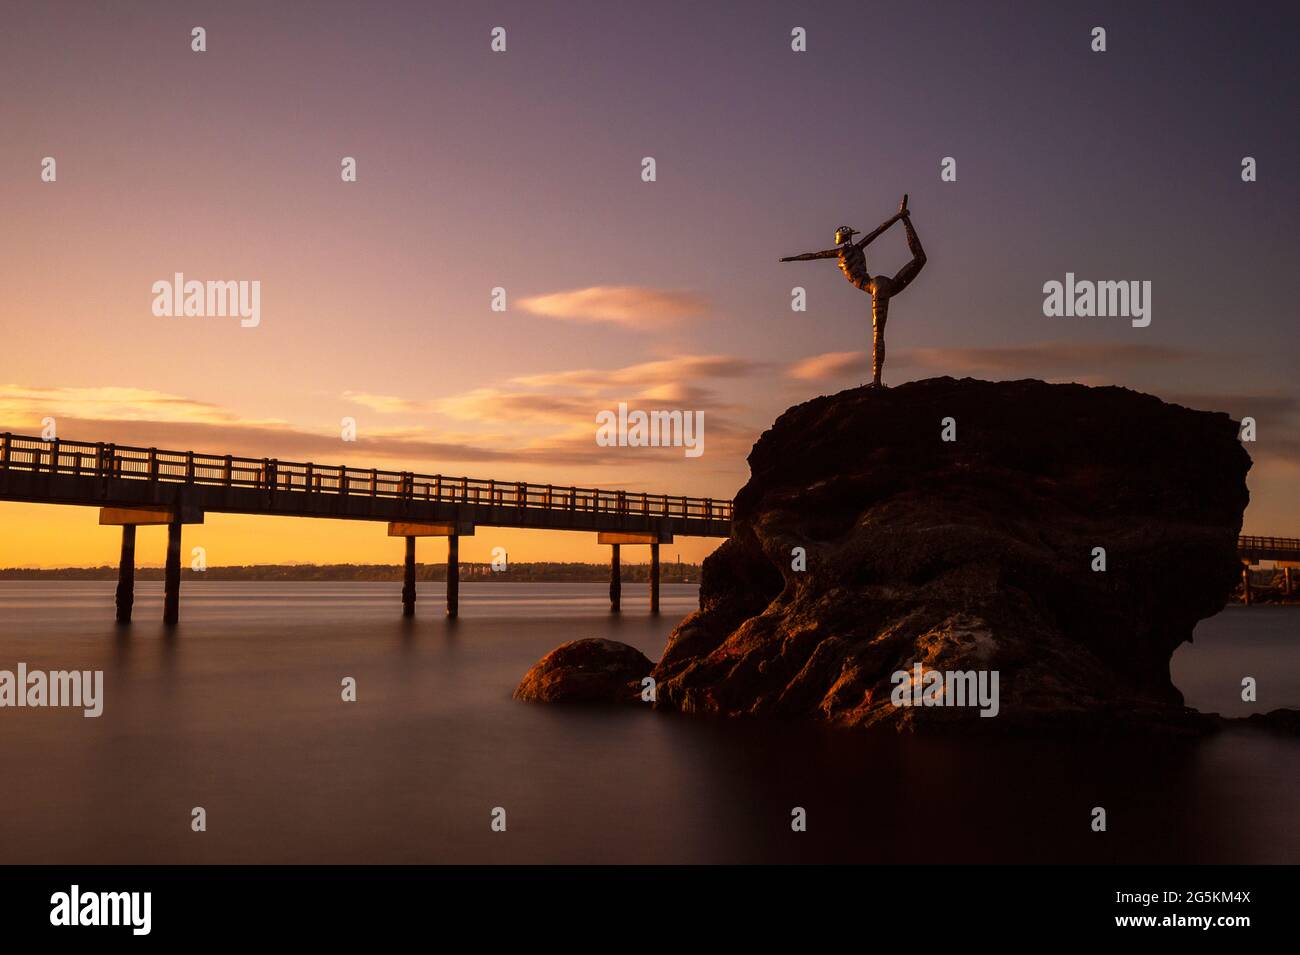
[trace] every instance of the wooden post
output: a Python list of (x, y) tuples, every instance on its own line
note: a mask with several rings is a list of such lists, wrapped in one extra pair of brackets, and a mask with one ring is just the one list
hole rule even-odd
[(168, 526), (168, 540), (165, 571), (164, 623), (170, 625), (178, 623), (179, 607), (180, 571), (181, 531), (182, 525), (177, 515)]
[(611, 608), (611, 612), (618, 614), (621, 610), (621, 583), (620, 544), (611, 544), (611, 563), (609, 592)]
[(1247, 606), (1251, 605), (1251, 591), (1250, 568), (1249, 564), (1243, 564), (1242, 570), (1243, 604)]
[(404, 583), (402, 592), (403, 612), (404, 617), (414, 617), (416, 598), (416, 538), (408, 535), (405, 539), (405, 560)]
[(447, 579), (447, 606), (446, 613), (449, 618), (457, 618), (458, 612), (459, 564), (458, 547), (459, 535), (451, 534), (448, 538)]
[(136, 536), (136, 525), (124, 524), (122, 530), (118, 585), (116, 591), (116, 620), (120, 623), (130, 623), (132, 614), (134, 583), (134, 559)]
[(657, 542), (651, 544), (650, 595), (650, 614), (658, 614), (660, 609), (660, 546)]

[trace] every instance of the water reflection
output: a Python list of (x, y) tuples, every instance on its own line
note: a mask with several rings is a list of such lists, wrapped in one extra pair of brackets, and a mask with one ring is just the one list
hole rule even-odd
[[(0, 862), (944, 862), (951, 861), (1296, 862), (1300, 839), (1291, 818), (1300, 795), (1300, 746), (1288, 739), (1242, 729), (1196, 743), (1071, 739), (944, 739), (849, 732), (796, 724), (698, 719), (631, 709), (548, 708), (515, 703), (510, 694), (526, 667), (561, 641), (608, 635), (658, 657), (670, 626), (694, 606), (694, 587), (665, 585), (663, 616), (653, 619), (630, 587), (622, 617), (609, 617), (604, 585), (462, 585), (462, 618), (445, 620), (437, 584), (423, 585), (414, 621), (401, 618), (397, 584), (186, 583), (180, 627), (164, 631), (158, 587), (142, 581), (129, 633), (112, 624), (112, 582), (0, 582), (0, 664), (105, 670), (105, 716), (95, 721), (65, 710), (0, 711), (0, 757), (9, 770), (0, 817)], [(1242, 666), (1267, 659), (1270, 705), (1300, 705), (1300, 643), (1282, 637), (1300, 616), (1261, 608), (1209, 620), (1172, 668), (1191, 705), (1229, 712)], [(190, 832), (190, 809), (201, 804), (208, 812), (209, 832)], [(1093, 806), (1106, 807), (1109, 831), (1095, 834), (1089, 826)], [(507, 808), (507, 833), (488, 828), (494, 806)], [(357, 680), (358, 702), (341, 702), (341, 679)], [(807, 810), (808, 832), (791, 832), (791, 810)]]

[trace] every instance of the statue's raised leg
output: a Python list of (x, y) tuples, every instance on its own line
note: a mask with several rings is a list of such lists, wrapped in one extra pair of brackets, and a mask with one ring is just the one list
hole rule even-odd
[(908, 246), (913, 258), (910, 262), (902, 267), (892, 280), (892, 293), (895, 294), (903, 290), (919, 273), (926, 263), (927, 258), (914, 229), (909, 216), (905, 216), (902, 220), (905, 229)]

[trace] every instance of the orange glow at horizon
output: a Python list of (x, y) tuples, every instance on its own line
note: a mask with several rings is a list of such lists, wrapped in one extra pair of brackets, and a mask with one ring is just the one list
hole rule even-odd
[[(262, 564), (402, 564), (404, 539), (387, 537), (385, 522), (209, 513), (202, 525), (185, 525), (182, 536), (182, 566), (189, 566), (192, 547), (203, 546), (208, 567)], [(120, 546), (120, 528), (98, 525), (98, 507), (0, 503), (0, 568), (41, 568), (117, 566)], [(596, 533), (561, 532), (479, 527), (474, 535), (461, 538), (460, 560), (467, 563), (489, 563), (494, 547), (505, 547), (510, 562), (609, 562), (609, 547), (596, 544)], [(660, 549), (662, 561), (698, 563), (722, 542), (716, 539), (682, 537)], [(165, 558), (166, 528), (145, 526), (138, 531), (136, 561), (138, 567), (162, 567)], [(419, 541), (416, 559), (422, 563), (439, 563), (446, 559), (446, 542), (438, 538)], [(622, 562), (630, 564), (649, 563), (649, 548), (623, 547)]]

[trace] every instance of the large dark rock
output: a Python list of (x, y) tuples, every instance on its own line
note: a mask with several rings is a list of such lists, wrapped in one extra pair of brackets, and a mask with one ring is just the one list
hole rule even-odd
[(538, 702), (632, 702), (640, 699), (641, 681), (652, 669), (653, 663), (638, 650), (623, 643), (602, 639), (581, 639), (561, 645), (531, 667), (513, 694), (516, 699)]
[[(859, 388), (792, 407), (761, 437), (749, 457), (752, 477), (737, 497), (734, 535), (703, 564), (699, 611), (678, 625), (654, 674), (660, 706), (691, 712), (810, 717), (841, 724), (912, 726), (943, 722), (991, 729), (1055, 724), (1197, 726), (1210, 722), (1186, 709), (1169, 676), (1169, 658), (1200, 620), (1222, 609), (1240, 575), (1235, 543), (1248, 497), (1245, 478), (1251, 462), (1228, 415), (1189, 410), (1131, 390), (1034, 381), (992, 382), (936, 378), (887, 389)], [(999, 715), (981, 720), (976, 708), (894, 706), (891, 676), (918, 663), (927, 671), (999, 671)], [(807, 570), (791, 569), (795, 547), (806, 550)], [(956, 441), (941, 440), (945, 418), (955, 419)], [(1105, 548), (1106, 571), (1093, 571), (1094, 548)]]

